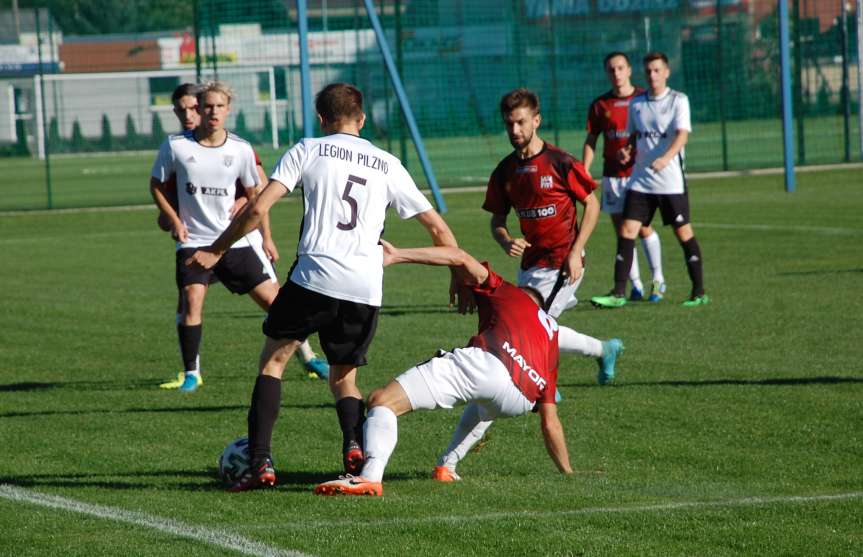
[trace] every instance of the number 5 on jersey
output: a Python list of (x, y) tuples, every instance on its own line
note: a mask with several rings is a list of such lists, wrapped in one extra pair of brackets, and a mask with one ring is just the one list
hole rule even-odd
[(366, 179), (351, 175), (349, 175), (347, 183), (341, 199), (347, 202), (351, 209), (350, 220), (348, 223), (337, 223), (337, 228), (341, 230), (348, 231), (353, 229), (357, 226), (358, 210), (357, 200), (349, 195), (354, 184), (366, 186)]

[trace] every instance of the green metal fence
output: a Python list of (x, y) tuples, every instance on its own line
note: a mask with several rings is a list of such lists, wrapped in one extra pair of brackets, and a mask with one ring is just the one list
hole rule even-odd
[[(517, 86), (531, 87), (542, 96), (544, 138), (578, 155), (582, 148), (586, 110), (591, 100), (609, 88), (601, 65), (605, 53), (622, 50), (633, 59), (635, 84), (644, 84), (639, 59), (650, 50), (666, 51), (672, 67), (671, 86), (690, 95), (694, 129), (686, 150), (690, 172), (778, 167), (782, 165), (777, 1), (769, 0), (377, 0), (377, 6), (439, 182), (445, 187), (483, 183), (499, 159), (509, 150), (496, 107), (501, 94)], [(44, 2), (41, 10), (20, 9), (18, 47), (29, 48), (30, 64), (0, 64), (0, 123), (0, 153), (5, 175), (0, 186), (0, 209), (12, 209), (146, 203), (149, 167), (160, 139), (177, 127), (169, 106), (170, 91), (180, 82), (217, 77), (230, 83), (238, 93), (228, 125), (255, 144), (268, 167), (299, 136), (302, 125), (296, 10), (292, 0), (201, 0), (182, 6), (161, 2), (124, 4), (133, 15), (107, 24), (91, 13), (85, 25), (62, 10), (66, 3)], [(815, 164), (860, 161), (856, 12), (843, 15), (841, 0), (792, 0), (796, 164)], [(421, 184), (425, 181), (361, 1), (313, 0), (308, 2), (313, 91), (334, 80), (355, 82), (366, 94), (368, 122), (363, 134), (401, 157)]]

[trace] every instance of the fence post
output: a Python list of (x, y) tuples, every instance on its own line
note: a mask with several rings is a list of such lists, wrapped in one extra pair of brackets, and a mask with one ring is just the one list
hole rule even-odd
[(201, 35), (200, 22), (199, 0), (194, 0), (193, 7), (193, 27), (195, 51), (195, 67), (196, 83), (201, 83), (202, 69), (200, 39)]
[[(794, 89), (794, 99), (797, 129), (798, 164), (804, 165), (806, 160), (805, 149), (804, 113), (803, 92), (803, 76), (802, 53), (802, 45), (800, 29), (800, 0), (794, 0), (793, 16), (794, 20), (794, 48), (795, 71), (796, 83)], [(785, 0), (779, 0), (781, 19), (782, 7)], [(785, 9), (787, 14), (787, 5)]]
[(850, 129), (849, 125), (851, 116), (848, 65), (847, 24), (847, 9), (845, 0), (840, 0), (841, 6), (841, 31), (840, 35), (842, 54), (842, 71), (841, 100), (843, 107), (843, 116), (844, 162), (850, 162)]
[(790, 193), (795, 191), (795, 181), (793, 151), (792, 106), (791, 82), (789, 42), (790, 42), (789, 27), (788, 0), (779, 0), (779, 30), (782, 90), (782, 118), (785, 173), (785, 190)]
[(277, 126), (278, 122), (276, 114), (277, 107), (276, 96), (275, 73), (273, 66), (270, 66), (268, 71), (270, 104), (270, 114), (271, 138), (273, 149), (279, 149), (278, 131)]
[(720, 77), (719, 82), (719, 101), (718, 106), (720, 119), (721, 131), (722, 167), (723, 171), (728, 171), (728, 156), (727, 133), (724, 98), (725, 98), (725, 77), (723, 69), (723, 33), (722, 0), (716, 0), (717, 40), (717, 72)]
[(296, 0), (298, 21), (298, 26), (300, 55), (301, 87), (302, 108), (303, 116), (303, 137), (314, 137), (314, 127), (311, 88), (310, 66), (308, 46), (308, 27), (307, 4), (306, 0)]
[(857, 42), (857, 79), (858, 89), (857, 93), (858, 99), (858, 127), (860, 154), (861, 159), (863, 159), (863, 0), (856, 0)]
[(379, 48), (383, 57), (404, 116), (415, 144), (418, 155), (439, 212), (443, 214), (447, 212), (447, 208), (426, 152), (423, 142), (400, 77), (395, 66), (386, 38), (374, 8), (373, 0), (363, 0), (370, 21), (374, 30)]
[[(401, 0), (395, 0), (395, 15), (396, 65), (399, 75), (404, 75), (403, 60), (403, 48), (401, 18)], [(405, 168), (408, 168), (407, 154), (407, 145), (404, 130), (403, 119), (400, 114), (396, 121), (398, 126), (400, 150), (400, 158)]]
[(44, 72), (42, 50), (42, 44), (43, 40), (41, 32), (41, 8), (35, 8), (35, 23), (37, 39), (38, 71), (38, 78), (36, 81), (37, 104), (36, 108), (37, 112), (37, 118), (39, 150), (40, 156), (44, 157), (45, 162), (46, 178), (47, 208), (52, 210), (53, 204), (52, 184), (50, 160), (50, 146), (48, 145), (47, 120), (48, 121), (45, 101)]

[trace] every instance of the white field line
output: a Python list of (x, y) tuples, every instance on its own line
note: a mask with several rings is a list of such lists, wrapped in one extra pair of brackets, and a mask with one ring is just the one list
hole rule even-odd
[[(353, 518), (344, 520), (318, 521), (286, 521), (278, 525), (279, 529), (304, 530), (312, 530), (324, 528), (395, 526), (407, 526), (417, 524), (439, 523), (452, 524), (467, 524), (478, 521), (509, 521), (516, 519), (556, 518), (567, 516), (636, 513), (659, 513), (682, 510), (714, 509), (777, 505), (836, 502), (863, 498), (863, 492), (851, 492), (827, 495), (750, 497), (709, 501), (689, 501), (613, 507), (589, 507), (577, 509), (540, 511), (511, 511), (465, 515), (444, 515), (410, 518), (395, 518), (367, 519)], [(267, 528), (262, 525), (251, 529)]]
[(190, 539), (247, 555), (259, 557), (308, 557), (308, 554), (291, 550), (284, 550), (251, 540), (225, 530), (209, 528), (190, 524), (185, 524), (179, 521), (113, 507), (92, 504), (52, 495), (44, 494), (6, 484), (0, 484), (0, 497), (14, 502), (25, 503), (82, 514), (156, 530), (164, 534)]

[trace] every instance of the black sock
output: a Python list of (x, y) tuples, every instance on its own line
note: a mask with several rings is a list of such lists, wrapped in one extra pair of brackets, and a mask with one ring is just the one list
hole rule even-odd
[(340, 426), (343, 434), (343, 451), (351, 441), (355, 441), (362, 447), (362, 429), (365, 418), (364, 414), (365, 410), (365, 405), (362, 399), (351, 397), (346, 397), (336, 401), (336, 408)]
[(685, 256), (688, 273), (692, 283), (692, 289), (691, 296), (694, 297), (704, 295), (703, 276), (703, 264), (700, 247), (695, 237), (691, 237), (688, 241), (681, 243)]
[(614, 291), (615, 296), (625, 296), (626, 287), (633, 261), (633, 251), (636, 240), (618, 237), (614, 276), (615, 280)]
[(202, 335), (202, 324), (189, 326), (178, 324), (177, 329), (179, 339), (180, 349), (185, 371), (189, 371), (197, 369), (197, 364)]
[(273, 428), (278, 417), (281, 399), (281, 380), (267, 375), (258, 375), (252, 395), (252, 400), (248, 415), (248, 434), (251, 460), (254, 461), (271, 457), (271, 444)]

